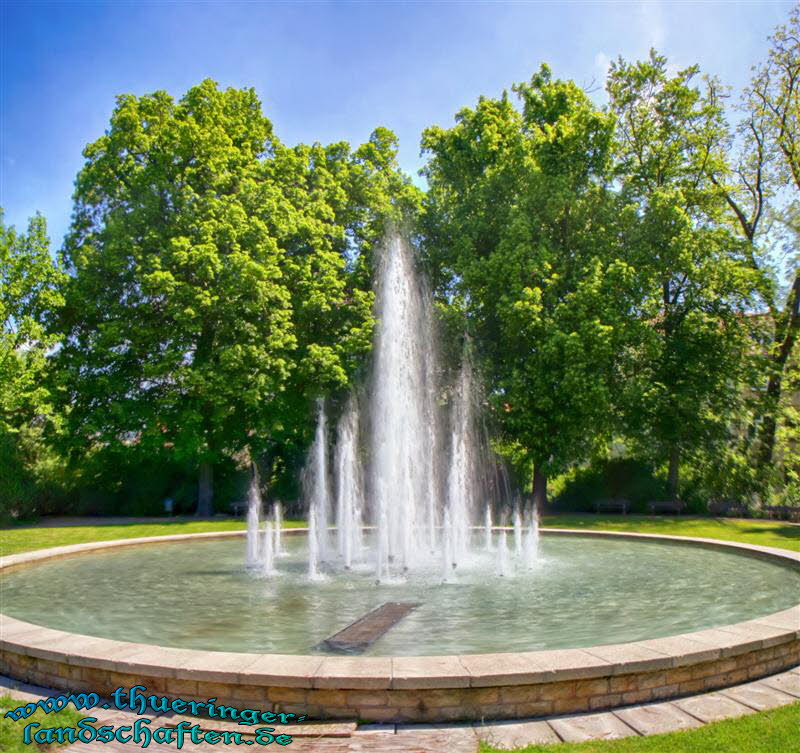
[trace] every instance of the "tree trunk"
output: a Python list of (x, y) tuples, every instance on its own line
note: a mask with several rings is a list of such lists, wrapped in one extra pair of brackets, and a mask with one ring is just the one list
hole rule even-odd
[(670, 450), (668, 478), (668, 492), (671, 499), (676, 501), (679, 497), (679, 477), (680, 449), (678, 444), (674, 443)]
[(540, 513), (543, 511), (547, 503), (547, 477), (538, 465), (534, 465), (533, 488), (533, 500), (534, 508)]
[(209, 462), (202, 462), (199, 468), (198, 487), (198, 500), (196, 516), (200, 518), (210, 518), (213, 514), (213, 465)]

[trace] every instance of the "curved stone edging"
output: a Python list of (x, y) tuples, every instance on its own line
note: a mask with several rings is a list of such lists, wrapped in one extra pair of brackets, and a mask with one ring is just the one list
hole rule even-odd
[[(513, 653), (415, 657), (352, 657), (252, 654), (167, 648), (73, 634), (27, 623), (0, 614), (0, 672), (25, 681), (65, 689), (106, 693), (120, 686), (145, 685), (151, 692), (201, 701), (213, 697), (220, 703), (304, 714), (317, 718), (358, 718), (369, 721), (440, 721), (530, 717), (595, 710), (686, 695), (745, 682), (800, 664), (800, 604), (789, 609), (745, 622), (663, 638), (586, 648)], [(145, 545), (187, 539), (245, 536), (241, 531), (128, 539), (62, 547), (0, 558), (0, 570), (24, 566), (47, 559), (89, 553), (117, 546)], [(800, 554), (780, 549), (698, 538), (564, 529), (543, 529), (543, 534), (637, 538), (737, 550), (744, 554), (780, 560), (784, 564), (800, 568)], [(286, 533), (304, 533), (306, 529), (286, 529)]]

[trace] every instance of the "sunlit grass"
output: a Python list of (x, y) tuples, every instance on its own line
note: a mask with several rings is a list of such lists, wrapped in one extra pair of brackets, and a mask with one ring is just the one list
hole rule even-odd
[[(595, 741), (575, 744), (567, 743), (556, 745), (537, 745), (516, 749), (516, 753), (795, 753), (800, 750), (800, 702), (774, 710), (715, 723), (700, 728), (670, 734), (645, 737), (631, 737), (607, 741)], [(498, 749), (483, 744), (480, 749), (481, 753), (499, 753)]]
[[(229, 519), (217, 521), (181, 521), (141, 524), (134, 523), (128, 524), (52, 527), (18, 528), (0, 530), (0, 556), (53, 547), (92, 542), (108, 541), (117, 539), (197, 533), (245, 530), (246, 524), (242, 521)], [(306, 525), (299, 521), (284, 521), (284, 528), (298, 527)]]
[[(665, 516), (567, 514), (543, 517), (542, 525), (548, 527), (637, 532), (727, 540), (800, 551), (800, 526), (774, 521), (729, 519), (696, 518), (681, 516)], [(0, 556), (58, 546), (118, 539), (192, 533), (245, 530), (244, 521), (227, 519), (216, 521), (170, 521), (142, 524), (134, 522), (127, 524), (0, 529)], [(284, 521), (284, 527), (298, 527), (306, 525), (301, 521)]]
[(0, 700), (0, 752), (5, 753), (39, 753), (39, 751), (51, 751), (57, 749), (61, 745), (40, 745), (35, 743), (23, 744), (23, 733), (26, 725), (34, 723), (40, 724), (41, 728), (76, 727), (80, 719), (90, 715), (71, 708), (48, 714), (39, 709), (29, 717), (15, 721), (2, 715), (11, 710), (27, 703), (8, 695), (1, 695)]
[(679, 516), (606, 515), (576, 514), (545, 516), (541, 524), (548, 527), (634, 532), (718, 539), (800, 551), (800, 526), (778, 521), (689, 517)]

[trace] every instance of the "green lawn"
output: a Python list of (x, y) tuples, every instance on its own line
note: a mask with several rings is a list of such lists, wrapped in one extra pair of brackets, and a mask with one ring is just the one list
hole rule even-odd
[(717, 539), (800, 551), (800, 526), (778, 521), (706, 518), (677, 516), (612, 515), (566, 514), (555, 516), (545, 516), (542, 520), (542, 525), (548, 527), (635, 532)]
[[(542, 524), (550, 527), (639, 532), (702, 537), (756, 544), (800, 551), (800, 526), (773, 521), (753, 520), (733, 520), (702, 518), (605, 515), (571, 514), (543, 517)], [(245, 522), (229, 519), (218, 521), (165, 521), (161, 523), (90, 526), (74, 526), (58, 528), (15, 528), (0, 530), (0, 556), (58, 546), (116, 539), (217, 531), (244, 530)], [(284, 527), (296, 527), (306, 525), (299, 521), (286, 521)]]
[(15, 721), (4, 716), (7, 711), (22, 706), (27, 702), (5, 695), (0, 695), (0, 753), (35, 753), (54, 750), (62, 746), (56, 745), (39, 745), (35, 743), (23, 744), (23, 732), (26, 725), (36, 722), (40, 724), (41, 728), (74, 727), (78, 724), (79, 720), (92, 714), (85, 712), (79, 712), (71, 707), (62, 711), (46, 714), (39, 709), (29, 717)]
[[(800, 753), (800, 702), (778, 710), (709, 725), (697, 730), (650, 737), (554, 746), (534, 746), (522, 749), (526, 753), (653, 753)], [(595, 515), (577, 514), (544, 517), (543, 526), (552, 527), (653, 533), (728, 540), (800, 551), (800, 526), (772, 521), (710, 519), (706, 518)], [(0, 555), (63, 545), (123, 538), (245, 529), (242, 521), (225, 520), (96, 526), (79, 526), (56, 528), (19, 528), (0, 531)], [(15, 743), (12, 733), (16, 734), (16, 723), (0, 719), (0, 752), (13, 753), (32, 750), (30, 746), (9, 747)], [(286, 527), (303, 526), (302, 521), (285, 522)], [(494, 749), (484, 746), (483, 753), (494, 753)]]
[[(241, 520), (229, 520), (211, 521), (171, 522), (166, 520), (162, 523), (108, 525), (96, 526), (68, 526), (56, 528), (15, 528), (0, 530), (0, 556), (52, 547), (91, 542), (107, 541), (116, 539), (237, 530), (244, 530), (246, 526)], [(306, 524), (298, 521), (284, 521), (284, 527), (300, 527)]]
[[(664, 735), (645, 737), (632, 737), (609, 741), (599, 741), (579, 744), (539, 745), (516, 749), (517, 753), (798, 753), (800, 749), (800, 702), (774, 710), (711, 724), (697, 729)], [(480, 753), (501, 753), (497, 749), (483, 745)]]

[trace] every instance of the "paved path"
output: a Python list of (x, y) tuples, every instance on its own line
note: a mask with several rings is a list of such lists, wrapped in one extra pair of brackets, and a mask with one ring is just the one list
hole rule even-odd
[[(291, 747), (275, 747), (299, 753), (476, 753), (479, 741), (483, 740), (499, 748), (511, 749), (534, 744), (584, 741), (659, 734), (694, 728), (721, 720), (755, 713), (800, 701), (800, 666), (789, 671), (756, 681), (713, 692), (660, 703), (629, 706), (601, 713), (572, 715), (543, 719), (437, 725), (358, 725), (354, 722), (336, 722), (286, 726), (275, 731), (293, 735)], [(62, 692), (25, 684), (0, 676), (0, 694), (8, 693), (23, 701), (35, 701)], [(60, 753), (130, 753), (141, 748), (133, 743), (79, 743), (60, 749)], [(95, 709), (90, 713), (102, 724), (125, 725), (138, 718), (130, 712)], [(238, 746), (186, 743), (182, 749), (183, 753), (209, 753), (222, 750), (235, 750)], [(202, 729), (241, 731), (246, 728), (230, 723), (191, 719), (200, 722)], [(152, 719), (151, 728), (174, 725), (184, 718), (172, 714)], [(175, 745), (153, 743), (146, 749), (150, 753), (176, 753)], [(243, 737), (244, 744), (253, 745), (252, 736)]]

